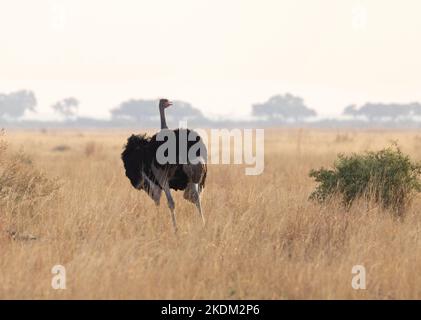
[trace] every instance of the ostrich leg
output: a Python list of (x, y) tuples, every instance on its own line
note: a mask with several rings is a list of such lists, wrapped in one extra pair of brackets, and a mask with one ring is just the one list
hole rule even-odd
[(142, 174), (144, 181), (144, 185), (146, 188), (146, 190), (145, 190), (148, 194), (154, 201), (157, 206), (158, 206), (160, 202), (161, 194), (162, 190), (154, 183), (150, 180), (146, 174), (142, 173)]
[(201, 202), (200, 197), (199, 187), (198, 184), (194, 184), (194, 202), (198, 210), (200, 216), (202, 220), (203, 225), (207, 224), (206, 223), (202, 210)]
[(197, 208), (200, 217), (201, 217), (203, 225), (205, 225), (205, 219), (202, 210), (201, 202), (200, 197), (199, 185), (194, 183), (189, 183), (184, 193), (184, 198), (189, 201), (193, 203)]
[(169, 208), (171, 212), (171, 215), (173, 227), (175, 232), (177, 232), (177, 226), (175, 212), (175, 203), (172, 197), (168, 180), (169, 173), (169, 169), (167, 168), (162, 171), (162, 170), (157, 169), (155, 165), (151, 166), (153, 173), (161, 185), (164, 192), (166, 196)]
[(176, 232), (177, 234), (177, 226), (175, 212), (175, 203), (172, 197), (168, 183), (166, 183), (163, 188), (164, 188), (164, 191), (167, 198), (168, 204), (171, 214), (172, 222), (175, 234)]

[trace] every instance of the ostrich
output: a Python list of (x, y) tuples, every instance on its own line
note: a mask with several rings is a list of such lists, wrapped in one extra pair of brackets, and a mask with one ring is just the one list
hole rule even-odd
[[(144, 190), (154, 201), (157, 206), (159, 205), (162, 191), (164, 191), (170, 211), (174, 230), (177, 233), (177, 227), (175, 211), (175, 203), (171, 194), (170, 189), (176, 190), (183, 190), (185, 199), (193, 203), (196, 207), (204, 225), (205, 225), (205, 219), (202, 210), (200, 198), (201, 193), (204, 189), (207, 172), (207, 166), (205, 162), (207, 158), (207, 151), (202, 139), (195, 131), (187, 129), (180, 129), (170, 130), (167, 126), (165, 114), (165, 109), (173, 104), (166, 99), (159, 100), (159, 108), (161, 124), (161, 131), (149, 138), (146, 134), (140, 135), (133, 135), (129, 137), (126, 145), (122, 154), (122, 158), (126, 174), (133, 187), (139, 190)], [(157, 150), (165, 143), (171, 143), (173, 142), (161, 141), (160, 134), (173, 134), (176, 145), (168, 149), (168, 153), (172, 150), (176, 150), (176, 163), (163, 163), (157, 160)], [(188, 161), (180, 161), (180, 153), (185, 152), (180, 147), (182, 143), (186, 144), (189, 157), (184, 157)], [(193, 152), (193, 157), (189, 152), (193, 147), (200, 152)], [(196, 141), (190, 141), (193, 137)]]

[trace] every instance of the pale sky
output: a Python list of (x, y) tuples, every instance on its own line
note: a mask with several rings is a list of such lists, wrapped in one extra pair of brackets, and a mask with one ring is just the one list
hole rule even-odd
[(308, 106), (315, 109), (322, 115), (338, 115), (348, 104), (370, 102), (402, 102), (421, 101), (421, 0), (221, 0), (113, 0), (25, 0), (0, 0), (0, 92), (8, 92), (20, 89), (31, 89), (37, 94), (39, 117), (48, 117), (50, 105), (66, 96), (75, 96), (81, 101), (80, 114), (101, 117), (108, 115), (108, 110), (129, 98), (153, 98), (164, 97), (188, 101), (208, 115), (243, 116), (249, 113), (252, 103), (267, 101), (270, 96), (289, 92), (303, 97)]

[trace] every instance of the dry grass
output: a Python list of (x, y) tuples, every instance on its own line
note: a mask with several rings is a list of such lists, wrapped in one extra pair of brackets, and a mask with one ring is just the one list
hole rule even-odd
[[(25, 168), (29, 184), (36, 175), (40, 184), (49, 190), (45, 196), (2, 202), (0, 216), (0, 298), (55, 298), (203, 299), (314, 299), (421, 298), (421, 230), (420, 199), (416, 198), (404, 221), (398, 222), (375, 206), (357, 202), (349, 213), (334, 204), (324, 208), (307, 200), (315, 185), (307, 175), (311, 168), (330, 165), (338, 152), (373, 150), (389, 145), (391, 140), (398, 140), (403, 150), (417, 160), (421, 158), (419, 136), (414, 132), (370, 131), (266, 130), (266, 164), (264, 174), (256, 177), (246, 176), (242, 166), (210, 166), (203, 202), (208, 224), (204, 230), (193, 206), (182, 199), (182, 193), (175, 196), (180, 231), (178, 237), (173, 234), (168, 211), (164, 203), (157, 209), (145, 193), (134, 190), (126, 179), (119, 156), (128, 132), (103, 131), (99, 132), (7, 132), (9, 155), (22, 149), (33, 163), (17, 162)], [(57, 264), (65, 265), (67, 273), (67, 290), (51, 289), (51, 268)], [(352, 266), (363, 264), (367, 271), (367, 290), (356, 291), (351, 288)], [(14, 239), (6, 232), (14, 228), (21, 234), (33, 234), (37, 240)], [(64, 144), (70, 148), (65, 152), (53, 152), (54, 147)], [(55, 177), (59, 177), (60, 190), (55, 190)]]

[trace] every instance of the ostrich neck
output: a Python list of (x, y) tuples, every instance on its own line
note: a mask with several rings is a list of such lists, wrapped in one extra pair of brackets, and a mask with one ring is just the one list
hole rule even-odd
[(161, 129), (168, 129), (167, 122), (166, 124), (165, 110), (164, 108), (160, 108), (160, 115), (161, 125)]

